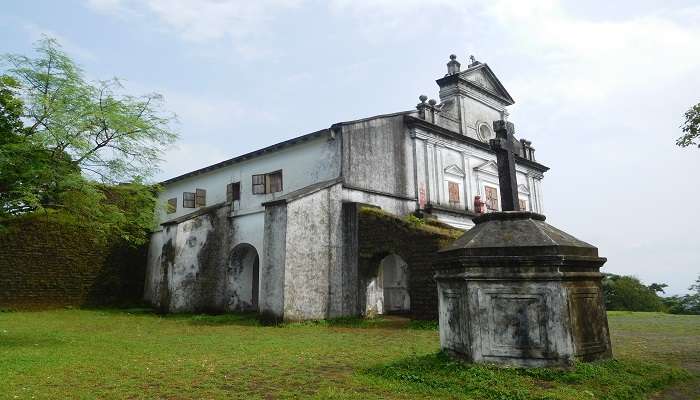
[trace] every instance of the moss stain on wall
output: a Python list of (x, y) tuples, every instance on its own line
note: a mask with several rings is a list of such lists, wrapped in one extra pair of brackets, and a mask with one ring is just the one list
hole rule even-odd
[(130, 247), (116, 237), (98, 237), (94, 232), (76, 224), (60, 221), (41, 215), (36, 215), (2, 222), (9, 228), (0, 232), (0, 309), (38, 309), (103, 305), (117, 306), (140, 303), (143, 293), (147, 246)]

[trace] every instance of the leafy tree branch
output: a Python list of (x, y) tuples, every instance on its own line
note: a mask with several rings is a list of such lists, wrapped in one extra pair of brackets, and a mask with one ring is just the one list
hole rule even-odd
[(681, 127), (684, 134), (676, 140), (676, 144), (681, 147), (696, 146), (700, 147), (700, 103), (690, 108), (684, 115), (685, 121)]

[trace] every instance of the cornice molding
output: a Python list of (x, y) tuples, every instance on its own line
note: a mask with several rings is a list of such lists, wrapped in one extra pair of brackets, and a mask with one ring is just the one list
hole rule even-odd
[[(417, 127), (425, 131), (439, 135), (445, 138), (451, 139), (456, 142), (465, 144), (479, 150), (485, 151), (487, 154), (495, 155), (495, 152), (491, 149), (489, 145), (476, 139), (466, 136), (429, 122), (412, 116), (406, 115), (403, 119), (409, 128)], [(530, 169), (537, 171), (541, 174), (549, 170), (549, 167), (534, 161), (527, 160), (515, 154), (516, 165), (519, 164)], [(414, 130), (410, 132), (415, 137), (423, 136), (421, 138), (428, 140), (429, 136), (425, 135), (421, 135), (418, 131)]]

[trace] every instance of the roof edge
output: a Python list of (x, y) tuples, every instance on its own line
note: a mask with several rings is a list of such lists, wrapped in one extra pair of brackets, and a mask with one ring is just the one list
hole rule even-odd
[(328, 188), (337, 184), (343, 182), (343, 177), (337, 177), (332, 179), (315, 183), (301, 188), (273, 200), (268, 201), (261, 204), (264, 207), (280, 204), (285, 204), (307, 196)]
[(320, 130), (300, 136), (275, 144), (229, 159), (189, 172), (160, 182), (161, 185), (166, 185), (194, 176), (208, 172), (249, 159), (287, 147), (319, 137), (326, 133), (330, 133), (330, 128), (325, 128)]

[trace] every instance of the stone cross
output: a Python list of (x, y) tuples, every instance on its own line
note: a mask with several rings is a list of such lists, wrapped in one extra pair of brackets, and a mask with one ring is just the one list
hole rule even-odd
[(514, 211), (519, 210), (518, 194), (517, 185), (514, 152), (517, 150), (513, 144), (514, 140), (514, 124), (503, 120), (493, 121), (493, 127), (496, 134), (496, 138), (490, 140), (490, 148), (496, 152), (502, 211)]

